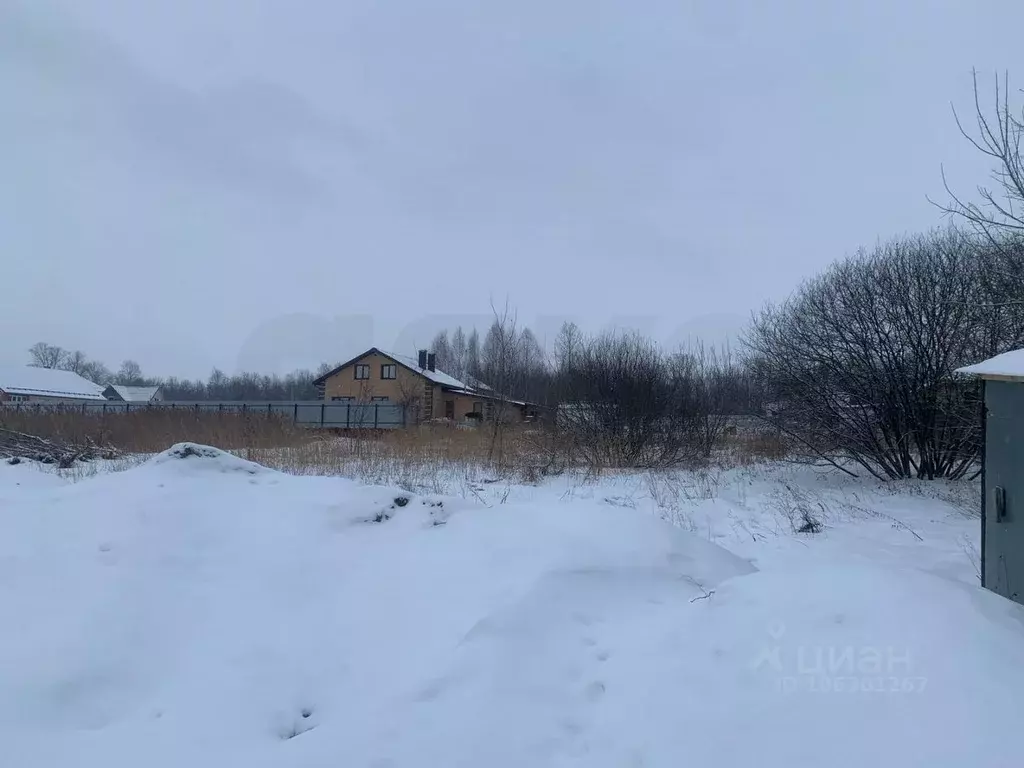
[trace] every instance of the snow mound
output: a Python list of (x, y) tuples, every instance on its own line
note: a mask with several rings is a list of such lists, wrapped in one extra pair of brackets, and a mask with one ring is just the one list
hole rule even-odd
[(227, 473), (240, 473), (255, 475), (272, 471), (261, 465), (240, 458), (230, 453), (214, 447), (188, 442), (182, 442), (175, 445), (151, 458), (146, 464), (154, 466), (186, 462), (189, 470), (199, 469)]

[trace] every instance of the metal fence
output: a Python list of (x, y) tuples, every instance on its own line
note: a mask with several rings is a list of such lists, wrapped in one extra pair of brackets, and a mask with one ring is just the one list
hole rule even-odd
[(198, 402), (171, 401), (148, 403), (134, 403), (106, 401), (76, 403), (12, 402), (0, 403), (4, 409), (19, 412), (44, 412), (77, 413), (93, 415), (135, 413), (143, 411), (162, 410), (203, 413), (229, 413), (286, 418), (299, 426), (344, 429), (392, 429), (406, 426), (406, 408), (400, 404), (376, 403), (365, 404), (345, 402), (297, 401), (254, 402), (248, 401)]

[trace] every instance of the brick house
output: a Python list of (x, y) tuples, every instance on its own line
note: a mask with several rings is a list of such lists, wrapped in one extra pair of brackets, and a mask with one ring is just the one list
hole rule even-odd
[(391, 353), (373, 347), (323, 375), (314, 382), (323, 400), (359, 403), (384, 403), (406, 406), (410, 423), (442, 419), (458, 423), (492, 421), (499, 413), (506, 422), (523, 422), (536, 418), (537, 408), (531, 404), (502, 397), (484, 384), (464, 382), (437, 369), (434, 355), (425, 350), (420, 350), (416, 359)]

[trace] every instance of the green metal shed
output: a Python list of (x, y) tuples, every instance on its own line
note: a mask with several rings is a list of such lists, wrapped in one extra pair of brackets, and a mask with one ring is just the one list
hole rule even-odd
[(1008, 352), (978, 364), (961, 369), (960, 373), (977, 376), (981, 379), (983, 391), (983, 425), (981, 545), (981, 585), (1018, 603), (1024, 603), (1024, 349)]

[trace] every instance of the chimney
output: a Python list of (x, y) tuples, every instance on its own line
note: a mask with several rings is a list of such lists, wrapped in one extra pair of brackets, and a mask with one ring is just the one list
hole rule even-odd
[(422, 349), (418, 351), (418, 367), (421, 369), (427, 369), (427, 350)]
[(427, 356), (427, 369), (431, 371), (435, 371), (436, 361), (436, 354), (430, 352)]

